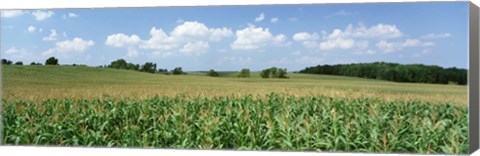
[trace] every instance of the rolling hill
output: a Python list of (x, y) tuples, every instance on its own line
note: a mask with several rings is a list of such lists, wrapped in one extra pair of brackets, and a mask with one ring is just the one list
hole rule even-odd
[(375, 97), (387, 99), (394, 99), (401, 98), (433, 101), (440, 100), (466, 104), (467, 98), (467, 86), (408, 83), (399, 83), (386, 81), (340, 76), (288, 73), (289, 79), (261, 79), (258, 72), (251, 72), (251, 78), (237, 78), (235, 72), (220, 72), (221, 77), (209, 77), (201, 72), (193, 72), (186, 75), (176, 75), (154, 74), (127, 70), (76, 66), (25, 66), (7, 65), (2, 67), (3, 98), (10, 99), (14, 98), (29, 99), (40, 99), (74, 97), (79, 98), (86, 97), (90, 98), (103, 96), (144, 98), (157, 95), (173, 96), (177, 95), (198, 96), (225, 96), (260, 95), (274, 92), (299, 96), (306, 95), (322, 95), (348, 97)]

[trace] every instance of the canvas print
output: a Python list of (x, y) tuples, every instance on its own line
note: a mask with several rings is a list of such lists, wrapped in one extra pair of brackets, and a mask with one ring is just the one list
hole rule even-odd
[(467, 74), (468, 70), (468, 2), (430, 2), (426, 3), (392, 3), (214, 6), (24, 10), (3, 10), (1, 14), (2, 144), (7, 145), (136, 148), (291, 151), (448, 154), (466, 154), (468, 150)]

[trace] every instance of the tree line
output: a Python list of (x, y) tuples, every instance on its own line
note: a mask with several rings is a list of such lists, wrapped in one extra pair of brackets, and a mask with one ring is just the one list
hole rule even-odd
[[(23, 62), (22, 61), (18, 61), (14, 63), (13, 62), (13, 61), (6, 59), (1, 59), (1, 64), (4, 65), (23, 65)], [(49, 58), (45, 61), (45, 65), (59, 65), (58, 63), (58, 59), (55, 58), (55, 57), (51, 57)], [(31, 62), (30, 65), (42, 65), (42, 63), (38, 62)]]
[[(109, 63), (111, 64), (98, 66), (100, 68), (124, 69), (150, 73), (160, 73), (176, 75), (182, 75), (186, 74), (182, 69), (182, 67), (177, 67), (170, 71), (166, 69), (161, 68), (157, 69), (157, 64), (152, 62), (147, 62), (142, 65), (128, 62), (124, 59), (118, 59)], [(287, 78), (287, 70), (285, 67), (284, 69), (275, 67), (271, 67), (263, 70), (259, 73), (262, 78)], [(249, 78), (251, 74), (250, 69), (246, 68), (241, 69), (237, 75), (237, 77), (242, 78)], [(59, 65), (58, 59), (54, 57), (50, 57), (45, 61), (45, 65)], [(206, 74), (207, 76), (218, 77), (221, 75), (211, 68)], [(12, 65), (13, 61), (5, 59), (1, 59), (1, 64), (8, 65)], [(42, 65), (42, 63), (33, 62), (29, 65)], [(14, 64), (17, 65), (23, 65), (23, 62), (19, 61)], [(85, 66), (87, 65), (82, 65), (72, 64), (72, 66)]]
[(444, 68), (434, 65), (412, 64), (404, 65), (396, 63), (378, 62), (374, 62), (372, 63), (361, 63), (329, 65), (320, 65), (309, 67), (299, 71), (299, 73), (318, 74), (348, 76), (384, 80), (399, 82), (412, 82), (423, 83), (446, 84), (453, 83), (463, 85), (467, 84), (467, 70), (454, 67)]
[[(177, 67), (170, 71), (170, 72), (166, 69), (160, 69), (156, 70), (157, 66), (156, 64), (151, 62), (147, 62), (143, 65), (135, 64), (126, 62), (124, 59), (119, 59), (112, 62), (108, 65), (101, 66), (99, 67), (105, 68), (126, 69), (138, 71), (142, 72), (157, 73), (161, 73), (177, 75), (183, 75), (187, 73), (183, 72), (181, 67)], [(289, 78), (286, 76), (287, 72), (287, 71), (286, 67), (285, 69), (274, 67), (270, 67), (272, 68), (265, 69), (261, 71), (260, 76), (263, 78)], [(237, 75), (237, 77), (242, 78), (249, 78), (251, 73), (250, 69), (246, 68), (242, 69), (241, 69)], [(219, 77), (220, 75), (219, 73), (212, 69), (211, 69), (205, 74), (208, 76), (215, 77)]]
[(124, 69), (137, 71), (141, 72), (154, 73), (161, 73), (177, 75), (185, 74), (187, 73), (183, 72), (181, 67), (177, 67), (170, 71), (170, 72), (166, 69), (161, 68), (157, 69), (157, 64), (152, 62), (147, 62), (143, 64), (144, 65), (130, 63), (123, 59), (119, 59), (114, 61), (113, 61), (108, 65), (101, 66), (99, 67), (105, 68)]
[[(404, 65), (396, 63), (378, 62), (374, 62), (372, 63), (358, 63), (348, 64), (326, 65), (320, 65), (309, 67), (299, 71), (298, 73), (300, 73), (334, 75), (358, 77), (364, 78), (384, 80), (399, 82), (413, 82), (424, 83), (447, 84), (451, 83), (463, 85), (467, 84), (467, 70), (454, 67), (444, 68), (434, 65), (412, 64)], [(104, 68), (124, 69), (152, 73), (160, 73), (178, 75), (186, 74), (181, 67), (177, 67), (170, 71), (161, 68), (157, 69), (157, 64), (152, 62), (147, 62), (142, 65), (127, 62), (123, 59), (120, 59), (113, 61), (108, 65), (98, 66)], [(286, 69), (272, 67), (260, 71), (260, 77), (265, 78), (288, 78)], [(245, 78), (250, 77), (250, 71), (247, 67), (239, 71), (236, 77)], [(45, 61), (44, 65), (59, 65), (58, 59), (54, 57), (50, 57)], [(23, 62), (19, 61), (13, 63), (13, 61), (6, 59), (2, 59), (0, 64), (7, 65), (23, 65)], [(207, 76), (218, 77), (221, 75), (211, 68), (207, 73)], [(33, 62), (29, 65), (42, 65), (42, 63), (37, 62)], [(85, 65), (79, 65), (73, 64), (73, 66), (87, 66)]]
[(289, 78), (285, 75), (287, 74), (287, 70), (285, 67), (284, 69), (275, 67), (270, 67), (272, 68), (265, 69), (260, 72), (260, 76), (263, 78)]
[[(275, 67), (271, 67), (263, 70), (260, 72), (260, 77), (265, 78), (288, 78), (287, 74), (287, 70), (285, 67), (284, 69)], [(237, 77), (242, 78), (248, 78), (251, 76), (251, 72), (250, 69), (246, 68), (243, 68), (238, 72)], [(219, 73), (212, 69), (211, 69), (205, 74), (208, 76), (215, 77), (219, 77), (220, 75)]]

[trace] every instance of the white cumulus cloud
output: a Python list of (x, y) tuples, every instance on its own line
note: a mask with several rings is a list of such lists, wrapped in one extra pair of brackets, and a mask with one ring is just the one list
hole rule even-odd
[(268, 28), (263, 29), (265, 28), (258, 27), (258, 28), (252, 25), (250, 25), (250, 26), (244, 29), (236, 31), (236, 35), (237, 39), (231, 44), (231, 48), (234, 49), (247, 50), (258, 49), (259, 47), (267, 45), (272, 39), (273, 37)]
[(206, 51), (209, 47), (209, 46), (208, 42), (201, 41), (198, 41), (194, 42), (189, 42), (182, 47), (184, 48), (180, 49), (180, 51), (181, 53), (189, 55), (198, 55)]
[(44, 52), (43, 53), (44, 57), (46, 55), (58, 54), (64, 57), (67, 57), (69, 52), (77, 52), (81, 53), (93, 46), (94, 46), (95, 42), (91, 40), (83, 40), (82, 38), (78, 38), (78, 37), (72, 40), (68, 40), (62, 41), (56, 43), (54, 48), (51, 48)]
[(292, 40), (298, 41), (313, 40), (317, 40), (321, 37), (316, 33), (314, 33), (310, 34), (306, 32), (301, 32), (299, 33), (295, 33), (292, 38), (294, 39)]
[(377, 43), (376, 46), (378, 49), (386, 53), (394, 52), (395, 51), (400, 51), (404, 49), (402, 48), (415, 47), (427, 47), (435, 45), (433, 42), (424, 42), (420, 40), (416, 39), (406, 39), (402, 42), (390, 42), (383, 40)]
[(281, 46), (287, 46), (291, 43), (285, 43), (287, 39), (287, 37), (283, 34), (281, 34), (274, 36), (271, 34), (268, 28), (256, 27), (253, 25), (249, 25), (249, 26), (241, 30), (237, 30), (236, 33), (236, 40), (230, 45), (232, 49), (237, 50), (254, 50), (268, 45)]
[(6, 51), (5, 52), (6, 55), (11, 58), (21, 59), (25, 59), (31, 56), (31, 53), (27, 51), (28, 50), (22, 48), (20, 49), (14, 48), (16, 47), (12, 47)]
[(423, 44), (422, 42), (423, 46), (433, 46), (436, 44), (433, 42), (423, 42)]
[(274, 43), (282, 43), (286, 41), (287, 37), (283, 34), (278, 34), (280, 35), (275, 36), (274, 41)]
[(209, 31), (208, 27), (202, 23), (200, 23), (195, 21), (193, 22), (185, 22), (181, 25), (179, 25), (176, 27), (174, 29), (171, 33), (171, 35), (176, 37), (179, 38), (186, 37), (184, 38), (196, 37), (194, 38), (200, 37), (204, 37), (208, 35)]
[(161, 28), (157, 29), (158, 28), (153, 27), (150, 31), (151, 38), (147, 40), (143, 40), (140, 45), (139, 47), (143, 49), (158, 50), (171, 50), (177, 47), (177, 39), (167, 35)]
[(301, 41), (304, 46), (304, 47), (309, 48), (315, 48), (319, 46), (318, 39), (319, 41), (320, 37), (317, 33), (310, 33), (312, 34), (305, 32), (298, 32), (300, 33), (295, 33), (292, 37), (293, 40), (296, 41)]
[(276, 17), (274, 18), (273, 18), (269, 21), (272, 23), (277, 23), (279, 20), (280, 19)]
[(57, 34), (56, 30), (55, 29), (51, 29), (50, 32), (52, 32), (48, 35), (50, 36), (43, 37), (42, 40), (45, 41), (52, 41), (56, 40)]
[(31, 33), (36, 31), (37, 29), (37, 28), (31, 25), (32, 26), (30, 26), (26, 29), (28, 30), (26, 31)]
[(170, 34), (173, 39), (178, 40), (183, 40), (185, 41), (199, 39), (209, 39), (213, 41), (220, 41), (221, 39), (229, 37), (233, 35), (233, 33), (230, 29), (225, 27), (221, 28), (208, 28), (205, 24), (195, 21), (187, 21), (182, 24), (175, 27), (173, 31)]
[(133, 35), (129, 36), (122, 33), (116, 33), (118, 34), (113, 34), (108, 36), (105, 42), (106, 45), (117, 47), (121, 47), (130, 46), (138, 44), (141, 40), (137, 35)]
[(19, 16), (25, 13), (24, 11), (20, 10), (9, 10), (7, 11), (1, 11), (1, 17), (6, 18), (11, 18)]
[(75, 18), (73, 17), (78, 17), (78, 15), (74, 13), (68, 13), (68, 17)]
[[(325, 50), (344, 49), (342, 50), (353, 49), (360, 50), (367, 49), (369, 45), (369, 40), (374, 39), (372, 40), (390, 39), (402, 37), (403, 33), (394, 25), (384, 24), (379, 24), (368, 27), (364, 25), (360, 24), (355, 27), (350, 24), (344, 30), (338, 29), (338, 28), (329, 33), (325, 31), (321, 32), (322, 36), (320, 41), (320, 35), (314, 33), (300, 32), (293, 35), (293, 40), (298, 41), (303, 43), (304, 47), (309, 48), (317, 48), (321, 50)], [(377, 46), (387, 49), (385, 43), (381, 43)], [(410, 42), (407, 44), (414, 44), (416, 43)]]
[(355, 44), (357, 48), (361, 49), (365, 49), (369, 47), (369, 41), (368, 41), (362, 40), (364, 41), (356, 41), (356, 43)]
[(404, 35), (403, 34), (396, 26), (397, 25), (382, 24), (378, 24), (367, 28), (366, 26), (362, 25), (356, 26), (358, 27), (353, 27), (352, 25), (348, 25), (348, 27), (344, 30), (343, 31), (339, 29), (334, 29), (331, 34), (327, 36), (327, 37), (331, 39), (334, 38), (340, 38), (338, 37), (345, 38), (380, 38), (384, 39), (391, 38), (398, 38)]
[(320, 47), (321, 50), (328, 50), (340, 48), (341, 49), (349, 49), (353, 47), (355, 43), (356, 42), (352, 39), (334, 38), (336, 39), (330, 39), (324, 42), (320, 43), (319, 47)]
[(163, 57), (170, 56), (174, 54), (183, 54), (187, 55), (194, 54), (200, 54), (207, 51), (209, 48), (209, 41), (218, 42), (233, 35), (231, 29), (225, 27), (219, 28), (208, 28), (205, 24), (195, 21), (187, 21), (175, 27), (169, 34), (160, 28), (152, 27), (150, 30), (150, 38), (143, 40), (135, 34), (130, 36), (120, 33), (109, 35), (105, 43), (110, 46), (117, 47), (130, 47), (130, 51), (137, 48), (150, 51), (150, 55), (156, 57)]
[(402, 47), (397, 46), (397, 44), (390, 42), (385, 41), (381, 41), (376, 44), (377, 48), (381, 50), (386, 53), (392, 52), (400, 49)]
[(34, 12), (32, 12), (32, 16), (34, 16), (34, 18), (38, 21), (42, 21), (51, 17), (55, 14), (54, 13), (53, 11), (42, 11), (38, 10)]
[(62, 52), (69, 51), (82, 52), (84, 51), (95, 44), (95, 42), (91, 40), (84, 40), (80, 38), (75, 38), (72, 40), (67, 40), (59, 42), (56, 43), (56, 48), (57, 50)]
[(127, 51), (127, 56), (130, 57), (137, 57), (139, 54), (138, 50), (137, 50), (134, 48), (129, 47)]
[(412, 47), (419, 46), (421, 43), (421, 41), (417, 39), (406, 39), (404, 43), (402, 43), (402, 47)]
[(430, 34), (424, 35), (419, 38), (426, 39), (434, 39), (443, 38), (447, 38), (451, 36), (451, 35), (450, 33), (436, 34), (432, 33)]
[(320, 44), (316, 41), (303, 41), (303, 45), (307, 48), (317, 48), (319, 45)]
[(78, 15), (74, 13), (66, 13), (68, 14), (64, 14), (62, 18), (66, 19), (67, 18), (74, 18), (78, 17)]
[(259, 22), (264, 20), (265, 19), (265, 15), (266, 14), (262, 13), (257, 17), (255, 18), (255, 22)]
[(224, 38), (227, 38), (233, 35), (233, 34), (232, 30), (224, 27), (224, 28), (211, 29), (209, 30), (211, 35), (209, 39), (213, 41), (219, 41)]

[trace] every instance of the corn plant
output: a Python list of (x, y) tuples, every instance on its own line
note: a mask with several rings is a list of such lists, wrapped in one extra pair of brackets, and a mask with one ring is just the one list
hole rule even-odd
[(369, 98), (335, 98), (323, 96), (312, 96), (296, 97), (271, 93), (265, 96), (221, 97), (194, 97), (176, 96), (154, 97), (143, 100), (130, 98), (120, 99), (107, 98), (101, 99), (52, 99), (39, 102), (16, 100), (3, 100), (3, 143), (17, 145), (103, 146), (114, 147), (175, 148), (261, 150), (329, 151), (399, 153), (446, 153), (453, 154), (466, 153), (468, 149), (468, 127), (467, 108), (449, 103), (433, 103), (414, 101), (387, 101)]

